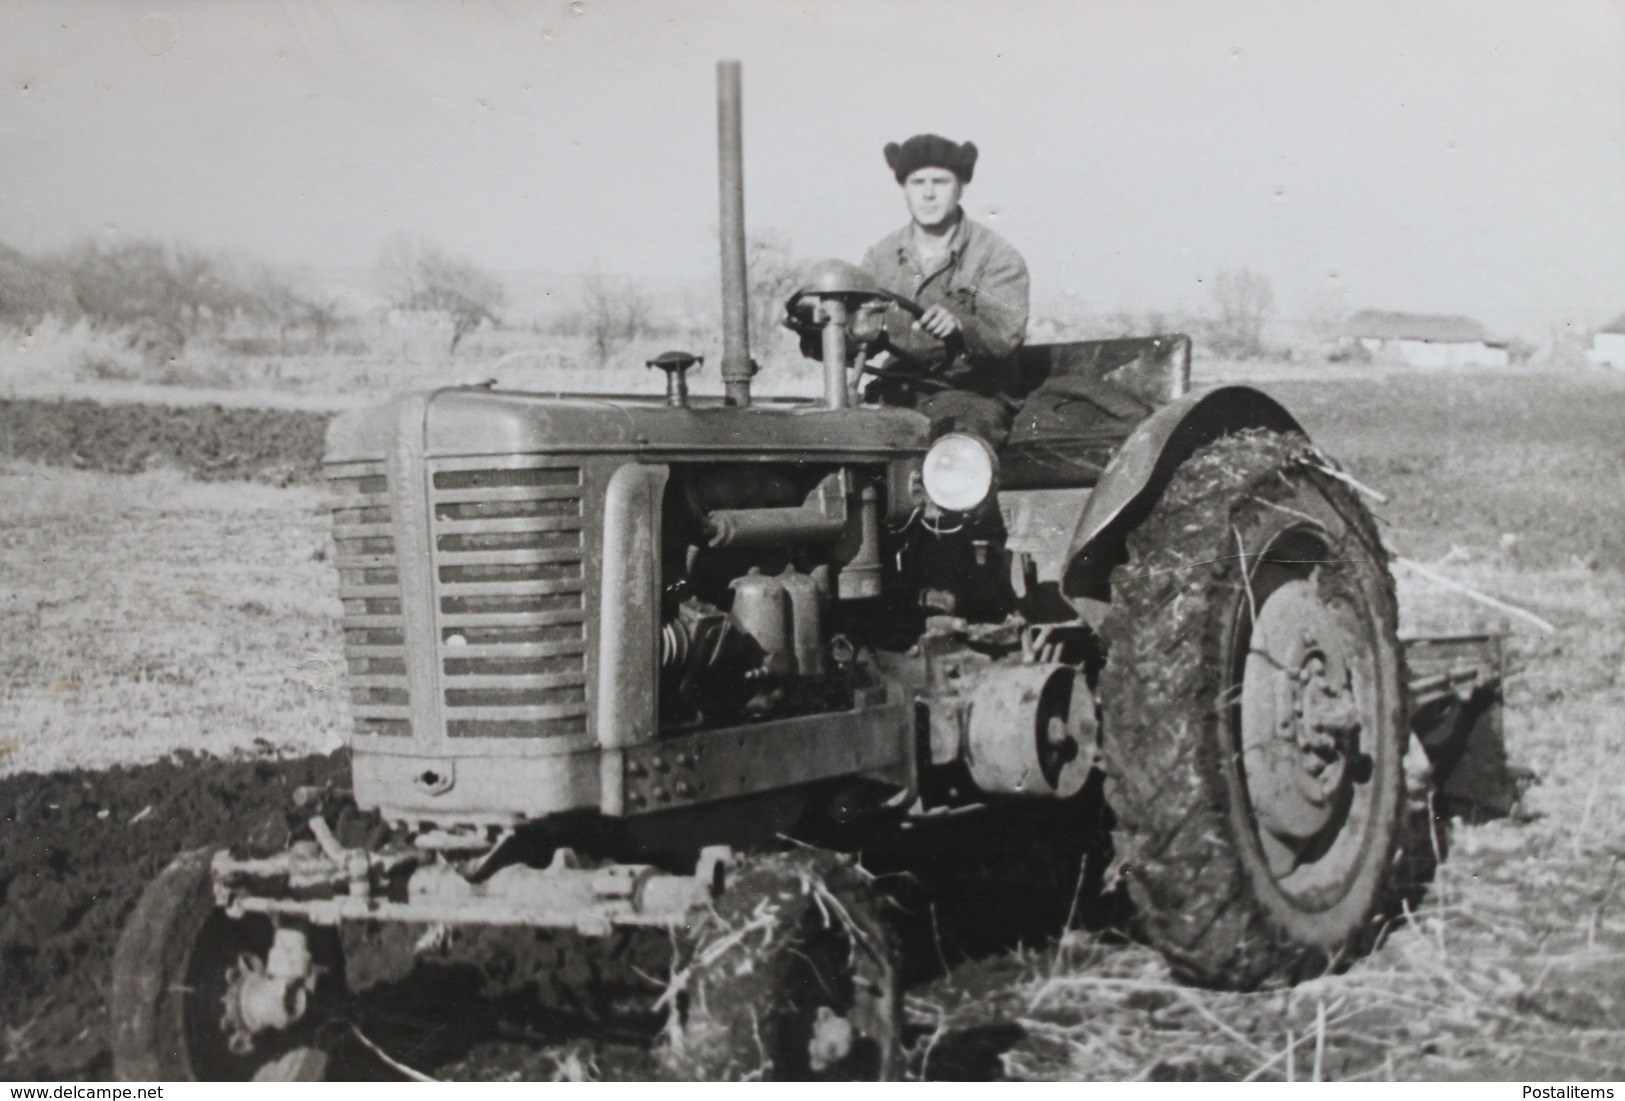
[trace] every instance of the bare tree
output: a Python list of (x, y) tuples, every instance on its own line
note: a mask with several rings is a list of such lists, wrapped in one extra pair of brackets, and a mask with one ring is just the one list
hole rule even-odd
[(79, 316), (80, 310), (67, 273), (60, 264), (27, 255), (0, 241), (0, 324), (34, 325), (51, 313), (70, 323)]
[(149, 241), (135, 241), (109, 247), (88, 243), (70, 251), (64, 262), (78, 306), (94, 324), (127, 328), (147, 355), (174, 355), (205, 328), (214, 328), (250, 305), (250, 296), (229, 273), (229, 266), (214, 256)]
[(309, 333), (319, 345), (325, 345), (329, 336), (339, 325), (342, 315), (338, 303), (329, 297), (302, 288), (282, 272), (269, 266), (252, 266), (239, 279), (248, 299), (245, 313), (277, 331), (278, 352), (284, 355), (290, 353), (289, 337), (302, 330)]
[(614, 277), (595, 271), (583, 276), (579, 290), (580, 310), (570, 327), (586, 336), (597, 363), (604, 365), (630, 342), (652, 333), (654, 309), (652, 299), (643, 289), (628, 279)]
[(448, 351), (454, 354), (460, 341), (483, 322), (497, 323), (496, 310), (500, 308), (505, 296), (501, 282), (464, 257), (449, 252), (422, 238), (401, 232), (391, 237), (381, 251), (376, 267), (377, 277), (392, 306), (400, 309), (442, 313), (450, 319), (454, 330)]
[(1209, 332), (1209, 343), (1216, 354), (1239, 358), (1260, 355), (1265, 351), (1263, 335), (1265, 325), (1274, 307), (1274, 295), (1267, 276), (1248, 268), (1218, 273), (1214, 281), (1212, 293), (1217, 313)]
[(420, 287), (417, 269), (417, 258), (422, 244), (421, 239), (404, 230), (391, 235), (380, 250), (374, 268), (374, 274), (378, 287), (391, 304), (408, 301), (415, 297)]
[(796, 288), (801, 264), (793, 257), (788, 237), (775, 229), (748, 235), (746, 247), (747, 291), (749, 298), (747, 314), (751, 344), (760, 348), (778, 328), (785, 300)]

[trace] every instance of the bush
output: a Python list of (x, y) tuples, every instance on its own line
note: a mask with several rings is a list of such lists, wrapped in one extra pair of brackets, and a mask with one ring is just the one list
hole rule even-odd
[(9, 385), (33, 386), (81, 381), (124, 380), (136, 378), (142, 369), (141, 358), (131, 350), (128, 337), (124, 332), (98, 330), (82, 317), (70, 323), (54, 315), (48, 315), (34, 324), (10, 329), (0, 328), (0, 382)]
[(70, 279), (60, 265), (30, 257), (0, 241), (0, 323), (27, 328), (37, 325), (52, 315), (72, 321), (80, 314)]
[(1265, 326), (1274, 307), (1273, 290), (1266, 276), (1250, 269), (1218, 273), (1214, 280), (1212, 292), (1217, 314), (1208, 328), (1206, 343), (1214, 354), (1228, 358), (1249, 358), (1262, 356), (1266, 350), (1263, 337)]

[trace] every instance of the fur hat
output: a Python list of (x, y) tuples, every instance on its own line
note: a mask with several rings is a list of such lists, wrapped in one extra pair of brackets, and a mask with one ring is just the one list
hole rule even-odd
[(972, 142), (956, 143), (935, 134), (919, 134), (900, 144), (891, 142), (885, 146), (884, 152), (887, 163), (892, 169), (899, 184), (915, 171), (927, 167), (939, 167), (952, 171), (964, 184), (971, 181), (978, 151)]

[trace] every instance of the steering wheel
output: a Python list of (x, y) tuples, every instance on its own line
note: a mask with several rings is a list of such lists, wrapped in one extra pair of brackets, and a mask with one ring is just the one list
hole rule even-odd
[[(929, 375), (930, 363), (900, 349), (886, 347), (896, 362), (883, 367), (861, 365), (861, 373), (882, 379), (935, 389), (950, 389), (950, 385)], [(926, 312), (925, 307), (903, 295), (880, 289), (872, 285), (852, 294), (855, 300), (884, 301), (901, 309), (917, 322)], [(795, 318), (801, 299), (817, 292), (804, 288), (793, 293), (785, 303), (787, 317)], [(807, 330), (792, 322), (791, 327), (806, 336)]]
[[(950, 384), (929, 374), (929, 364), (910, 353), (887, 346), (887, 350), (894, 358), (895, 362), (884, 366), (862, 365), (861, 372), (879, 379), (896, 381), (938, 390), (953, 388)], [(881, 292), (878, 296), (898, 307), (917, 321), (925, 314), (925, 307), (905, 296), (891, 292)]]
[(916, 302), (900, 294), (882, 291), (879, 296), (889, 301), (903, 310), (916, 320), (922, 318), (926, 309)]

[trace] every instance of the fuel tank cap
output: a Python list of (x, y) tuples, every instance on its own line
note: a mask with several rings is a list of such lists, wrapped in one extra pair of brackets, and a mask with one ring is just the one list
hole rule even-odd
[(703, 365), (703, 358), (687, 352), (674, 350), (664, 352), (645, 362), (647, 368), (658, 368), (666, 373), (667, 385), (667, 404), (673, 406), (686, 406), (688, 394), (686, 382), (686, 372), (696, 366)]

